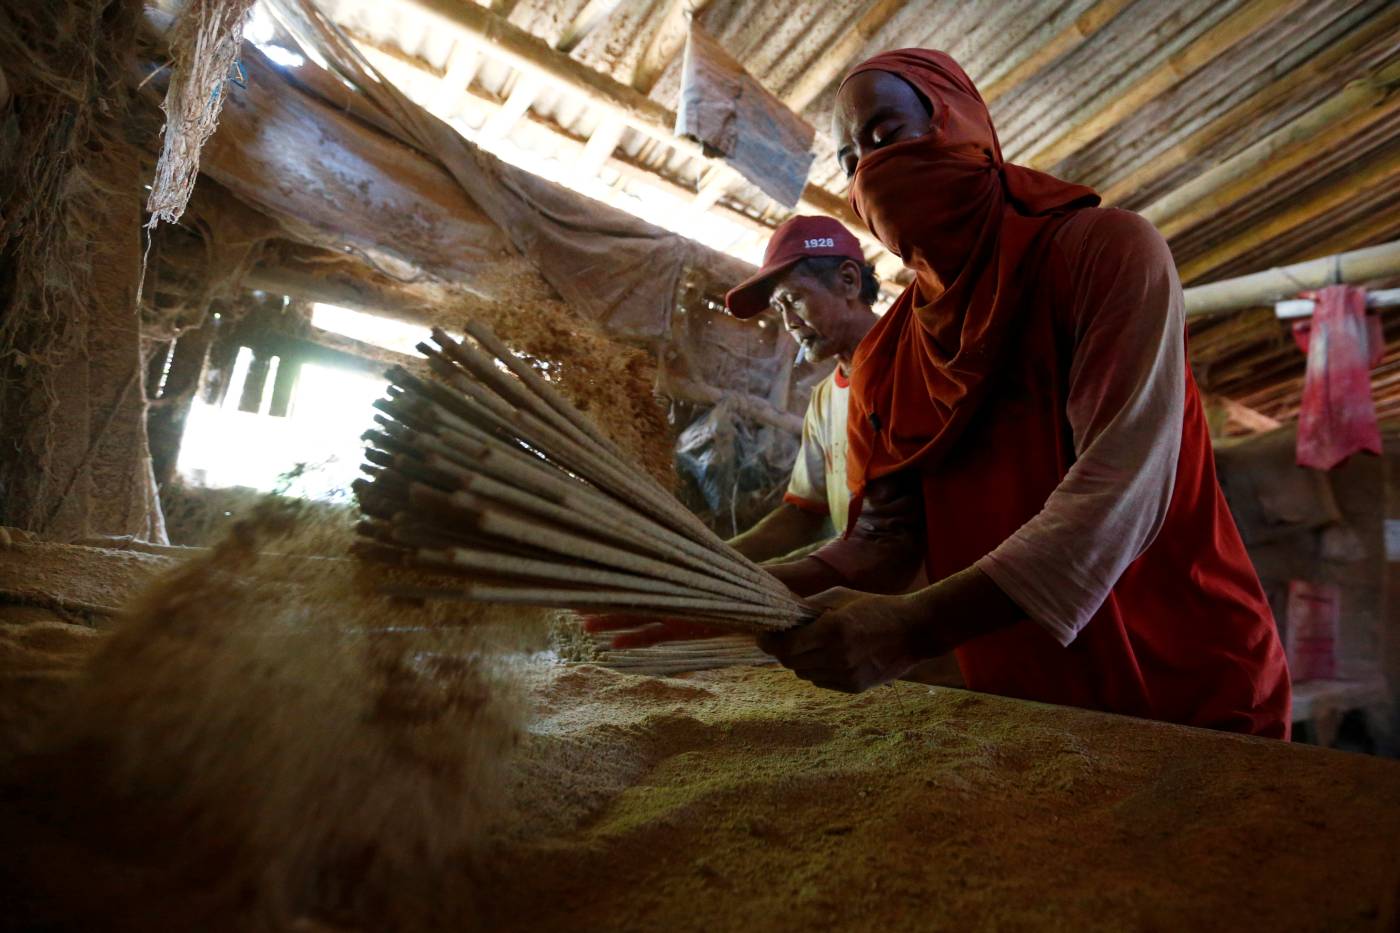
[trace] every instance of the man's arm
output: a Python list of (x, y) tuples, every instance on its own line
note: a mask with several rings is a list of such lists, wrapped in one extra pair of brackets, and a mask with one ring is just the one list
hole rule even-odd
[(799, 596), (810, 596), (838, 586), (871, 593), (900, 593), (911, 585), (922, 566), (925, 554), (923, 502), (919, 476), (912, 470), (871, 481), (867, 486), (862, 508), (849, 535), (832, 541), (810, 556), (797, 560), (768, 565), (767, 569)]
[(729, 544), (745, 556), (757, 562), (783, 556), (820, 540), (826, 531), (827, 515), (800, 508), (789, 502), (783, 502), (750, 528), (729, 540)]
[(1100, 607), (1125, 569), (1150, 546), (1164, 523), (1173, 495), (1182, 435), (1187, 373), (1183, 295), (1169, 248), (1158, 232), (1143, 218), (1122, 210), (1091, 211), (1067, 225), (1055, 241), (1066, 257), (1075, 340), (1066, 411), (1073, 434), (1075, 461), (1038, 514), (975, 565), (1063, 645), (1068, 645)]

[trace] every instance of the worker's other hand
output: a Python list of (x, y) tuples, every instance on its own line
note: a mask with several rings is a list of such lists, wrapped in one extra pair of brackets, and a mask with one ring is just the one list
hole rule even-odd
[(786, 631), (764, 634), (758, 645), (801, 678), (821, 687), (854, 693), (897, 679), (925, 658), (917, 656), (913, 634), (916, 623), (910, 602), (903, 596), (874, 595), (837, 587), (811, 597), (808, 601), (827, 610), (810, 623)]
[(640, 648), (668, 641), (701, 639), (725, 635), (724, 631), (699, 623), (677, 619), (659, 619), (653, 616), (642, 616), (623, 613), (581, 614), (583, 629), (590, 634), (616, 632), (610, 644), (613, 649)]

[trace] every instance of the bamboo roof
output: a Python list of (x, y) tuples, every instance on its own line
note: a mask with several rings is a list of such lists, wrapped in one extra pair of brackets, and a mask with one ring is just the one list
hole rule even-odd
[[(691, 147), (666, 143), (654, 124), (676, 109), (686, 14), (693, 15), (754, 77), (817, 128), (816, 155), (803, 212), (821, 208), (850, 221), (846, 184), (825, 133), (836, 86), (849, 67), (880, 50), (908, 46), (944, 48), (962, 63), (988, 100), (1007, 158), (1098, 188), (1108, 204), (1144, 212), (1166, 235), (1188, 287), (1400, 237), (1400, 7), (1385, 0), (1039, 0), (769, 2), (763, 0), (317, 0), (405, 90), (479, 140), (508, 140), (519, 149), (597, 178), (594, 188), (630, 196), (647, 185), (679, 201), (682, 219), (715, 218), (707, 242), (751, 261), (760, 254), (769, 230), (792, 213)], [(1283, 324), (1262, 312), (1245, 318), (1209, 318), (1193, 324), (1198, 375), (1208, 390), (1248, 399), (1271, 417), (1291, 418), (1303, 362)], [(1377, 379), (1382, 410), (1400, 409), (1400, 380)], [(898, 262), (870, 243), (869, 254), (887, 281), (900, 275)], [(501, 52), (521, 36), (535, 45), (514, 57)], [(1386, 334), (1399, 336), (1391, 309)]]

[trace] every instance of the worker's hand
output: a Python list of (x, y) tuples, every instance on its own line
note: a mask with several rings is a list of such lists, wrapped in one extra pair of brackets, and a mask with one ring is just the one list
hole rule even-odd
[(643, 616), (621, 613), (603, 614), (581, 614), (584, 631), (591, 633), (616, 632), (610, 646), (615, 649), (637, 648), (675, 640), (690, 640), (714, 637), (727, 634), (722, 630), (699, 623), (677, 619), (659, 619), (653, 616)]
[(844, 579), (828, 565), (820, 560), (808, 556), (794, 560), (764, 564), (764, 569), (781, 582), (795, 595), (805, 597), (823, 593), (837, 587)]
[(918, 623), (912, 603), (906, 597), (874, 595), (837, 587), (823, 592), (807, 600), (827, 610), (812, 622), (786, 631), (766, 634), (759, 638), (759, 646), (803, 679), (821, 687), (855, 693), (897, 679), (925, 658), (916, 653), (914, 631)]

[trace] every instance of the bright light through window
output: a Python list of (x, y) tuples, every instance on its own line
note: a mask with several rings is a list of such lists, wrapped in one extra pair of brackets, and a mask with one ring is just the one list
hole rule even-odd
[[(431, 334), (430, 328), (372, 314), (323, 303), (315, 303), (312, 307), (311, 323), (318, 328), (383, 348), (414, 356), (419, 356), (416, 345), (421, 342), (429, 342)], [(453, 334), (457, 339), (461, 339), (460, 335)]]
[(298, 68), (305, 63), (305, 59), (295, 52), (274, 43), (276, 28), (272, 17), (262, 3), (256, 3), (244, 26), (244, 37), (254, 44), (270, 59), (276, 63), (291, 68)]
[(384, 378), (362, 372), (308, 363), (302, 365), (287, 417), (267, 416), (272, 383), (270, 379), (263, 394), (263, 413), (239, 412), (239, 403), (252, 356), (246, 350), (241, 353), (223, 406), (212, 406), (196, 399), (189, 416), (178, 461), (179, 474), (195, 484), (216, 487), (243, 486), (307, 498), (333, 500), (348, 499), (350, 483), (358, 476), (364, 446), (359, 436), (374, 424), (372, 403), (384, 393)]

